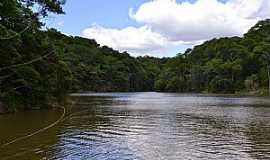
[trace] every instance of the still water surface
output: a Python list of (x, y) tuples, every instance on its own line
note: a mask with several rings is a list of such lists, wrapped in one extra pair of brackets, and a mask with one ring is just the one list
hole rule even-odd
[[(21, 160), (43, 159), (46, 160), (88, 160), (101, 160), (105, 159), (112, 160), (126, 160), (130, 159), (147, 160), (176, 160), (180, 159), (187, 160), (232, 159), (237, 160), (270, 159), (270, 101), (266, 98), (207, 95), (163, 93), (113, 93), (95, 94), (92, 93), (88, 94), (73, 94), (72, 99), (77, 103), (70, 108), (69, 107), (67, 116), (60, 124), (44, 132), (25, 140), (19, 141), (11, 145), (0, 148), (0, 159)], [(0, 116), (0, 146), (18, 137), (26, 135), (50, 124), (61, 116), (63, 110), (41, 110)]]

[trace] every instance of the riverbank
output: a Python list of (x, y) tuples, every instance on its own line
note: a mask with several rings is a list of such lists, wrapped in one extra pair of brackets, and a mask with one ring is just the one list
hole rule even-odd
[(3, 103), (0, 102), (0, 114), (4, 114), (7, 113), (7, 112), (3, 104)]
[(65, 100), (61, 103), (54, 102), (50, 103), (47, 105), (40, 105), (29, 107), (28, 105), (28, 107), (20, 105), (15, 106), (11, 108), (8, 108), (8, 106), (1, 102), (0, 103), (0, 115), (6, 114), (10, 114), (18, 112), (23, 112), (37, 110), (43, 110), (58, 109), (63, 107), (61, 106), (69, 106), (73, 104), (73, 101), (68, 98), (70, 96), (67, 96)]
[(268, 89), (262, 88), (260, 89), (259, 89), (252, 91), (240, 91), (235, 93), (235, 95), (244, 96), (252, 96), (261, 97), (265, 97), (269, 96), (269, 92)]
[(266, 88), (260, 88), (255, 90), (249, 91), (246, 90), (236, 91), (232, 93), (227, 92), (221, 93), (223, 92), (214, 93), (206, 91), (201, 92), (201, 94), (208, 94), (213, 95), (211, 94), (219, 95), (223, 95), (238, 96), (244, 96), (259, 97), (268, 97), (270, 96), (269, 94), (269, 90)]
[[(214, 93), (208, 92), (194, 93), (190, 93), (190, 94), (194, 94), (211, 95), (230, 96), (247, 97), (267, 97), (269, 96), (268, 91), (267, 89), (259, 89), (255, 91), (241, 91), (233, 93)], [(19, 107), (12, 111), (8, 110), (8, 108), (4, 106), (4, 104), (0, 102), (0, 114), (4, 114), (13, 113), (17, 111), (34, 110), (38, 110), (43, 109), (45, 108), (40, 107), (36, 107), (24, 109), (17, 109), (21, 107)], [(91, 91), (87, 92), (83, 92), (70, 94), (69, 96), (83, 95), (85, 93), (105, 93), (116, 93), (116, 92), (96, 92)], [(52, 108), (57, 108), (58, 104), (53, 104), (49, 106), (48, 105), (47, 109)], [(65, 104), (68, 104), (69, 101), (66, 100)], [(162, 93), (170, 93), (168, 92), (159, 92)], [(127, 92), (121, 92), (124, 93), (129, 93)], [(178, 92), (173, 92), (176, 93), (180, 93)], [(189, 94), (188, 92), (187, 94)]]
[(21, 111), (33, 110), (37, 110), (53, 108), (55, 107), (53, 106), (48, 105), (48, 106), (44, 108), (40, 107), (33, 107), (31, 108), (27, 107), (17, 106), (13, 108), (8, 108), (7, 105), (6, 107), (4, 103), (0, 102), (0, 115), (2, 114), (6, 114), (13, 113)]

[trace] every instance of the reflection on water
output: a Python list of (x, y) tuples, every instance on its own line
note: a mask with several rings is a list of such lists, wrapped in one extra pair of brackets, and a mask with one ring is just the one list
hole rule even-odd
[[(3, 159), (54, 159), (59, 160), (66, 159), (70, 160), (85, 159), (92, 159), (96, 160), (105, 159), (140, 159), (144, 160), (163, 159), (196, 159), (200, 160), (217, 159), (238, 159), (242, 160), (255, 159), (270, 159), (270, 101), (265, 98), (206, 95), (198, 95), (163, 93), (106, 93), (104, 94), (74, 94), (72, 98), (76, 101), (76, 105), (69, 109), (69, 114), (63, 122), (57, 126), (43, 133), (25, 140), (0, 149), (0, 156)], [(61, 115), (61, 111), (54, 110), (52, 111), (37, 111), (0, 116), (0, 145), (16, 137), (29, 133), (49, 124), (55, 120)]]

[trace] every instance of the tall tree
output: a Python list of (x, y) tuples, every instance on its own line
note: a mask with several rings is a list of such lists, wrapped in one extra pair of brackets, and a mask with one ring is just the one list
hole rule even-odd
[(262, 59), (267, 69), (268, 81), (268, 85), (269, 93), (270, 95), (270, 43), (262, 42), (264, 43), (261, 43), (254, 48), (254, 51), (257, 55), (257, 57)]

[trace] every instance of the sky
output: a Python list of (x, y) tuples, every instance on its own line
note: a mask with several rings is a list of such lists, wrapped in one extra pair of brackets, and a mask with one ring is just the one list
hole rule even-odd
[(187, 48), (191, 48), (213, 38), (241, 36), (260, 20), (270, 18), (270, 0), (66, 0), (66, 4), (63, 7), (66, 15), (51, 15), (45, 19), (46, 27), (52, 27), (57, 29), (65, 34), (69, 35), (80, 36), (91, 39), (95, 39), (99, 44), (108, 46), (121, 52), (127, 51), (133, 56), (142, 56), (146, 55), (158, 57), (172, 57), (179, 53), (183, 53)]

